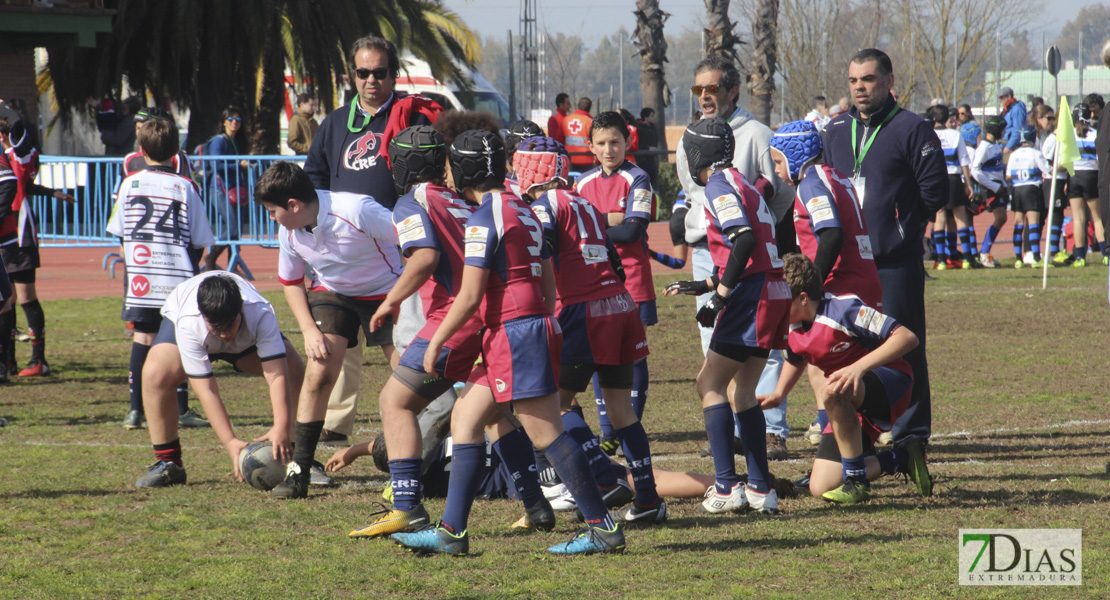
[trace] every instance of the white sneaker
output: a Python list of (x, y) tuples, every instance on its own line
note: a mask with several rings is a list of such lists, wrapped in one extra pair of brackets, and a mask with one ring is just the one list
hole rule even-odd
[(738, 512), (747, 508), (748, 504), (748, 500), (744, 492), (744, 483), (738, 483), (731, 488), (729, 495), (723, 495), (716, 491), (716, 484), (709, 486), (705, 494), (705, 498), (701, 504), (699, 510), (706, 513), (715, 514), (727, 512)]
[(541, 489), (545, 498), (549, 501), (562, 495), (567, 492), (566, 486), (561, 482), (551, 484), (541, 484)]
[(563, 492), (558, 496), (549, 499), (553, 511), (560, 512), (569, 511), (573, 511), (578, 508), (577, 504), (573, 496), (565, 486), (563, 486)]
[(778, 501), (777, 492), (772, 488), (766, 493), (760, 493), (746, 486), (744, 486), (744, 494), (746, 501), (750, 508), (761, 513), (770, 515), (777, 514), (778, 510)]
[(1034, 260), (1034, 256), (1032, 251), (1028, 251), (1024, 253), (1022, 262), (1027, 265), (1034, 265), (1035, 261)]
[(817, 446), (821, 443), (822, 431), (820, 425), (817, 423), (812, 423), (807, 430), (804, 437), (811, 446)]

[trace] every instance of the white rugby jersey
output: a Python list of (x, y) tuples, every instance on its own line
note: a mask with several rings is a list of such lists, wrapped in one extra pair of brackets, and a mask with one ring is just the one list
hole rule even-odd
[(391, 211), (369, 197), (361, 194), (318, 190), (319, 210), (316, 226), (310, 231), (306, 228), (291, 231), (282, 226), (278, 232), (280, 248), (278, 278), (285, 285), (295, 285), (303, 282), (306, 267), (311, 267), (313, 274), (310, 289), (322, 289), (356, 298), (380, 298), (387, 294), (402, 272), (402, 262)]
[(108, 232), (122, 238), (127, 280), (125, 304), (128, 308), (160, 309), (172, 289), (194, 275), (193, 264), (188, 252), (189, 248), (205, 248), (215, 243), (203, 204), (191, 180), (178, 175), (163, 167), (155, 166), (123, 179), (117, 194), (116, 202), (107, 227)]
[(940, 140), (948, 174), (953, 175), (958, 175), (962, 174), (962, 166), (969, 166), (969, 158), (966, 146), (958, 130), (946, 129), (936, 129), (935, 132)]
[[(174, 324), (177, 343), (184, 371), (189, 378), (204, 378), (213, 376), (209, 355), (224, 353), (237, 354), (255, 346), (261, 362), (285, 357), (285, 349), (273, 307), (249, 282), (235, 274), (222, 271), (204, 272), (186, 281), (173, 290), (166, 299), (160, 314)], [(231, 342), (225, 342), (210, 332), (198, 306), (197, 295), (201, 284), (205, 279), (216, 276), (229, 277), (238, 285), (243, 302), (241, 323), (236, 336)]]
[(1080, 154), (1080, 158), (1075, 161), (1073, 166), (1076, 171), (1098, 171), (1098, 164), (1095, 146), (1097, 133), (1094, 128), (1088, 126), (1088, 131), (1086, 136), (1082, 138), (1077, 137), (1077, 143)]
[[(1049, 169), (1053, 163), (1057, 139), (1054, 133), (1050, 133), (1043, 140), (1041, 148), (1042, 157)], [(1068, 176), (1067, 170), (1055, 172), (1055, 179), (1060, 180), (1066, 180)]]
[(1040, 152), (1029, 146), (1021, 146), (1011, 154), (1006, 167), (1006, 173), (1010, 177), (1014, 187), (1025, 186), (1039, 186), (1043, 180), (1043, 175), (1049, 171), (1049, 167)]
[(972, 176), (979, 184), (993, 192), (997, 192), (1004, 183), (1004, 174), (1003, 153), (998, 144), (983, 140), (976, 149), (971, 161), (970, 170)]

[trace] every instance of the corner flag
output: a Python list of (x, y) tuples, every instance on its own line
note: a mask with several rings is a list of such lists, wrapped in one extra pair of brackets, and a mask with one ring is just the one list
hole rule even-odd
[(1066, 96), (1061, 96), (1060, 103), (1060, 108), (1057, 114), (1057, 125), (1055, 133), (1057, 142), (1057, 157), (1056, 165), (1064, 165), (1070, 175), (1074, 175), (1075, 171), (1073, 165), (1074, 161), (1080, 158), (1080, 154), (1075, 136), (1074, 124)]

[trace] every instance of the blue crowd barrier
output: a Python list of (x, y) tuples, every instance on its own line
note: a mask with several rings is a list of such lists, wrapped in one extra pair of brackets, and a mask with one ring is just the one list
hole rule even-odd
[[(41, 247), (46, 248), (119, 247), (119, 239), (107, 232), (107, 225), (115, 204), (116, 193), (123, 178), (123, 158), (75, 157), (45, 155), (40, 157), (40, 171), (36, 181), (41, 185), (70, 193), (78, 200), (73, 207), (54, 197), (33, 199)], [(194, 178), (218, 244), (230, 247), (229, 270), (239, 270), (249, 278), (253, 278), (239, 251), (242, 246), (277, 247), (277, 225), (269, 219), (265, 209), (251, 201), (255, 183), (268, 166), (277, 160), (293, 160), (303, 165), (304, 156), (253, 155), (249, 156), (189, 156)], [(107, 269), (110, 257), (106, 255), (104, 263)], [(246, 167), (239, 161), (247, 161)], [(115, 261), (110, 263), (114, 271)]]

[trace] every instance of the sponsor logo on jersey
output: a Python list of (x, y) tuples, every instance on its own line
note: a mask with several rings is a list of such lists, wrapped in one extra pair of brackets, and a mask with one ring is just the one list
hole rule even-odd
[(547, 207), (533, 205), (532, 207), (538, 220), (545, 224), (552, 224), (552, 220), (550, 215), (546, 208)]
[(146, 265), (151, 256), (151, 251), (147, 246), (140, 244), (134, 247), (132, 255), (132, 260), (135, 265)]
[(821, 195), (813, 198), (806, 202), (805, 205), (807, 209), (811, 214), (822, 209), (830, 209), (830, 204), (828, 196)]
[(829, 350), (834, 353), (838, 353), (843, 352), (849, 349), (851, 345), (849, 342), (844, 341), (836, 344)]
[(874, 260), (873, 252), (869, 236), (865, 235), (856, 236), (856, 238), (861, 258), (868, 260)]
[(476, 226), (466, 227), (466, 231), (464, 239), (465, 242), (486, 242), (490, 228), (486, 227)]
[(347, 170), (359, 171), (374, 167), (380, 157), (382, 143), (381, 134), (368, 132), (351, 143), (344, 152), (344, 165)]
[(724, 222), (741, 215), (741, 212), (736, 197), (731, 195), (723, 195), (717, 197), (712, 201), (714, 209), (720, 222)]
[(650, 190), (644, 189), (638, 189), (633, 192), (633, 212), (651, 213), (651, 206), (652, 194)]
[(487, 244), (484, 242), (466, 242), (464, 250), (464, 258), (481, 258), (485, 256), (485, 253)]
[(150, 293), (151, 287), (149, 280), (145, 277), (141, 275), (136, 275), (131, 280), (129, 285), (132, 296), (143, 297)]
[(882, 313), (875, 311), (875, 315), (868, 328), (871, 332), (877, 335), (881, 335), (883, 328), (887, 321), (888, 317)]
[(833, 212), (831, 208), (823, 208), (815, 211), (811, 211), (811, 215), (814, 222), (820, 222), (826, 220), (831, 219), (833, 215)]
[(498, 392), (503, 392), (506, 390), (507, 386), (506, 382), (500, 379), (495, 379), (495, 387)]
[(396, 225), (399, 240), (402, 244), (426, 238), (426, 233), (422, 221), (417, 215), (412, 215), (403, 220), (402, 222)]

